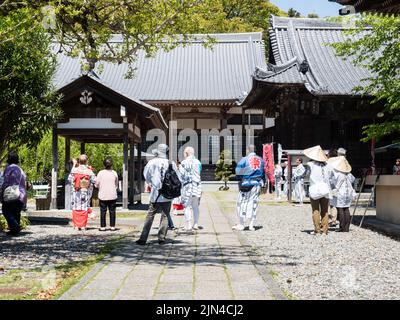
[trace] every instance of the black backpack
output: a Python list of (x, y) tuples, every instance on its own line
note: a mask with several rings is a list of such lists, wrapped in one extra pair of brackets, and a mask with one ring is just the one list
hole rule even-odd
[(169, 165), (167, 170), (165, 174), (161, 189), (158, 190), (159, 194), (155, 202), (157, 202), (159, 196), (162, 195), (165, 199), (169, 199), (171, 200), (173, 199), (181, 196), (181, 190), (182, 186), (179, 178), (172, 165), (172, 162), (169, 162)]

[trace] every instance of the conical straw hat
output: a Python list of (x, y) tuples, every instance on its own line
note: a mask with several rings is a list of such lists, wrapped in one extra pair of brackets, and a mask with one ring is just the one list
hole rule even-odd
[(304, 155), (313, 160), (321, 162), (326, 162), (328, 159), (321, 147), (322, 146), (318, 145), (304, 150), (303, 153)]
[(352, 167), (351, 166), (348, 162), (346, 158), (343, 156), (339, 156), (337, 157), (333, 157), (328, 160), (328, 163), (336, 170), (345, 173), (349, 173), (352, 171)]

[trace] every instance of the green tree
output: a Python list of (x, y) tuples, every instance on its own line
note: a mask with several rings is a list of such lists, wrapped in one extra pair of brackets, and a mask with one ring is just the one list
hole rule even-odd
[[(177, 39), (188, 39), (190, 34), (199, 33), (226, 32), (263, 31), (268, 28), (270, 14), (281, 15), (285, 13), (267, 0), (117, 0), (71, 0), (67, 1), (55, 0), (37, 0), (33, 1), (19, 0), (5, 0), (0, 6), (0, 15), (6, 16), (20, 8), (26, 8), (30, 14), (24, 21), (33, 24), (42, 24), (46, 26), (49, 32), (59, 43), (59, 50), (73, 57), (83, 54), (83, 67), (87, 70), (93, 69), (98, 61), (103, 61), (119, 63), (127, 62), (130, 67), (127, 77), (133, 76), (133, 66), (139, 50), (143, 50), (150, 56), (154, 55), (159, 49), (171, 50), (177, 46)], [(5, 29), (0, 35), (0, 39), (16, 38), (16, 33)], [(115, 46), (109, 42), (117, 33), (122, 40), (122, 45)]]
[[(74, 57), (83, 54), (83, 67), (87, 70), (93, 69), (98, 61), (105, 61), (118, 63), (127, 62), (131, 68), (126, 76), (133, 76), (133, 66), (139, 50), (144, 50), (148, 56), (152, 56), (161, 48), (167, 51), (175, 48), (177, 44), (176, 39), (189, 39), (189, 34), (201, 33), (210, 25), (205, 25), (205, 21), (211, 21), (217, 25), (223, 21), (224, 17), (214, 0), (87, 0), (71, 0), (67, 1), (55, 0), (37, 0), (33, 1), (16, 0), (12, 1), (5, 1), (1, 7), (0, 13), (6, 16), (18, 8), (27, 8), (30, 13), (30, 23), (43, 24), (48, 27), (48, 32), (57, 40), (60, 50)], [(109, 42), (117, 35), (122, 40), (122, 44), (117, 46)]]
[(301, 16), (300, 12), (299, 12), (293, 8), (289, 8), (288, 13), (288, 15), (289, 17), (300, 18)]
[(310, 13), (306, 16), (309, 18), (319, 18), (319, 15), (315, 13)]
[[(275, 5), (266, 0), (249, 0), (245, 1), (241, 0), (222, 0), (223, 8), (226, 22), (224, 24), (228, 32), (249, 31), (266, 31), (269, 27), (269, 19), (271, 15), (282, 16), (286, 14)], [(236, 28), (239, 28), (243, 30), (237, 30)]]
[(385, 122), (377, 124), (371, 124), (364, 127), (364, 136), (363, 141), (374, 139), (378, 140), (384, 137), (400, 133), (400, 16), (388, 15), (364, 14), (360, 18), (350, 21), (355, 25), (346, 32), (347, 38), (345, 42), (333, 44), (337, 54), (345, 59), (351, 58), (355, 65), (362, 66), (371, 72), (371, 76), (362, 80), (362, 85), (354, 88), (354, 92), (366, 96), (374, 96), (372, 103), (383, 102), (385, 108), (381, 111), (385, 114)]
[[(30, 181), (42, 180), (51, 181), (52, 157), (52, 136), (51, 132), (47, 132), (44, 136), (40, 143), (34, 147), (28, 147), (24, 146), (19, 148), (19, 155), (21, 160), (21, 164)], [(94, 169), (96, 173), (103, 169), (103, 160), (107, 157), (111, 157), (113, 160), (113, 167), (120, 175), (122, 174), (123, 156), (123, 151), (122, 144), (86, 144), (86, 154), (88, 155), (90, 164)], [(61, 180), (66, 173), (64, 166), (65, 152), (65, 142), (64, 138), (60, 137), (58, 139), (58, 154), (60, 163), (59, 168), (59, 176)], [(80, 143), (71, 140), (71, 158), (77, 158), (80, 154)]]
[(57, 106), (59, 98), (52, 86), (51, 82), (54, 74), (56, 65), (54, 56), (49, 53), (50, 39), (40, 25), (31, 27), (22, 22), (31, 14), (24, 10), (12, 13), (7, 16), (0, 17), (0, 33), (5, 30), (12, 29), (16, 32), (21, 31), (18, 39), (0, 42), (0, 163), (7, 150), (26, 144), (31, 147), (40, 142), (44, 134), (61, 114)]
[(235, 177), (235, 171), (234, 164), (232, 160), (231, 152), (228, 150), (223, 150), (220, 154), (219, 160), (217, 161), (216, 165), (215, 174), (215, 178), (220, 181), (224, 181), (224, 186), (219, 188), (221, 189), (219, 190), (229, 190), (227, 183), (231, 178)]

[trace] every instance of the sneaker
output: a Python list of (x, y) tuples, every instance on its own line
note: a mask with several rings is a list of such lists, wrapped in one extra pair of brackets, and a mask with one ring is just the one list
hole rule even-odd
[(249, 225), (251, 226), (249, 226), (249, 231), (255, 231), (255, 230), (254, 226)]
[(194, 230), (198, 230), (199, 228), (198, 224), (194, 224), (193, 227)]
[(320, 233), (318, 232), (312, 231), (311, 230), (310, 235), (320, 235)]
[(244, 226), (239, 224), (236, 225), (231, 228), (234, 230), (243, 231), (244, 230)]
[(115, 227), (111, 227), (110, 230), (111, 231), (116, 231), (116, 228)]
[(99, 227), (99, 231), (106, 231), (106, 228), (105, 227), (101, 227), (100, 229)]
[(146, 241), (139, 240), (138, 239), (135, 243), (139, 245), (145, 245), (146, 243)]

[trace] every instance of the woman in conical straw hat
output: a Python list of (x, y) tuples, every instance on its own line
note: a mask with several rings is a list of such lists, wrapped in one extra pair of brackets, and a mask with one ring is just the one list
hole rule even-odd
[(333, 193), (333, 203), (337, 209), (340, 226), (339, 227), (339, 231), (344, 232), (348, 232), (350, 225), (350, 212), (349, 208), (355, 196), (355, 191), (352, 184), (354, 183), (355, 177), (351, 173), (352, 169), (350, 165), (344, 156), (339, 156), (328, 159), (328, 163), (334, 168), (334, 177), (332, 181), (334, 186)]
[(312, 215), (314, 227), (314, 232), (311, 233), (314, 234), (319, 235), (321, 231), (320, 228), (321, 220), (322, 222), (322, 233), (326, 235), (328, 231), (329, 215), (328, 217), (329, 204), (329, 200), (331, 196), (330, 187), (330, 183), (333, 173), (327, 165), (328, 158), (320, 145), (318, 145), (304, 150), (303, 154), (312, 160), (307, 163), (310, 170), (310, 187), (309, 191), (312, 210)]

